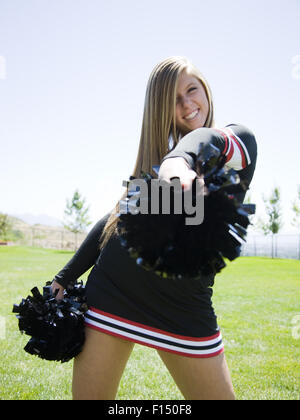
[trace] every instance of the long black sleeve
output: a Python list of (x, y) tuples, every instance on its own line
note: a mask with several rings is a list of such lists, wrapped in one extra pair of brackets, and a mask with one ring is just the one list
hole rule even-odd
[(99, 220), (89, 233), (75, 254), (65, 266), (53, 279), (65, 288), (71, 282), (77, 279), (96, 263), (96, 261), (100, 253), (99, 246), (99, 241), (105, 225), (107, 221), (110, 214), (108, 214), (100, 220)]
[[(198, 157), (201, 143), (210, 143), (217, 147), (226, 157), (226, 166), (235, 169), (239, 175), (241, 182), (239, 188), (234, 190), (234, 194), (238, 200), (242, 202), (248, 189), (253, 176), (256, 164), (257, 154), (257, 146), (255, 136), (249, 129), (242, 125), (236, 124), (230, 124), (223, 129), (207, 128), (203, 127), (193, 131), (182, 138), (173, 150), (165, 156), (163, 160), (175, 157), (183, 157), (192, 169), (194, 169), (197, 157)], [(230, 189), (227, 190), (230, 194)]]

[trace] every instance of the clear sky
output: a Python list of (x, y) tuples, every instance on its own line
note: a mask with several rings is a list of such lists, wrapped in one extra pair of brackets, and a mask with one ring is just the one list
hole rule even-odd
[(263, 213), (262, 193), (268, 194), (276, 184), (281, 188), (285, 218), (285, 228), (288, 229), (291, 202), (296, 196), (299, 179), (300, 133), (300, 0), (191, 0), (187, 2), (175, 0), (109, 0), (0, 0), (0, 212), (45, 214), (62, 219), (66, 201), (77, 187), (90, 205), (90, 215), (94, 223), (111, 209), (123, 191), (122, 180), (127, 179), (133, 169), (139, 140), (146, 84), (151, 71), (158, 62), (171, 55), (186, 55), (204, 74), (213, 91), (217, 125), (222, 126), (236, 121), (247, 126), (256, 134), (259, 154), (256, 173), (251, 188), (251, 199), (258, 204), (258, 213)]

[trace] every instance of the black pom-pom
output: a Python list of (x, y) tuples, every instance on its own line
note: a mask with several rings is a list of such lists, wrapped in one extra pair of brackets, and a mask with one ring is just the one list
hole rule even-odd
[(78, 354), (82, 349), (85, 340), (84, 329), (84, 315), (88, 308), (86, 302), (85, 293), (85, 289), (82, 282), (78, 282), (68, 287), (62, 300), (57, 301), (51, 290), (51, 282), (47, 282), (43, 289), (43, 294), (41, 294), (36, 286), (31, 291), (32, 295), (22, 300), (20, 304), (13, 306), (13, 312), (18, 314), (19, 327), (20, 331), (32, 337), (26, 345), (24, 350), (32, 355), (36, 355), (43, 359), (55, 361), (67, 362)]
[[(153, 179), (151, 175), (143, 173), (143, 179), (147, 185), (147, 197), (138, 191), (128, 190), (127, 198), (120, 203), (123, 211), (119, 213), (118, 226), (118, 231), (121, 243), (135, 260), (138, 265), (165, 278), (178, 278), (189, 277), (201, 279), (203, 275), (215, 274), (226, 266), (224, 258), (233, 260), (239, 256), (241, 251), (241, 245), (244, 243), (249, 223), (248, 212), (244, 210), (242, 205), (231, 195), (227, 194), (226, 188), (230, 187), (231, 191), (239, 185), (239, 177), (233, 169), (224, 170), (225, 158), (212, 144), (202, 146), (196, 166), (197, 172), (204, 174), (204, 182), (209, 193), (203, 197), (204, 203), (204, 218), (201, 224), (190, 225), (186, 224), (186, 218), (190, 216), (183, 205), (181, 214), (175, 214), (175, 191), (170, 188), (170, 211), (163, 215), (161, 195), (157, 214), (151, 213), (151, 200), (153, 200), (151, 185)], [(196, 204), (196, 180), (192, 188), (192, 204)], [(143, 203), (145, 212), (132, 211), (134, 207), (141, 209)], [(184, 202), (183, 191), (180, 199)], [(251, 212), (255, 211), (252, 204)]]

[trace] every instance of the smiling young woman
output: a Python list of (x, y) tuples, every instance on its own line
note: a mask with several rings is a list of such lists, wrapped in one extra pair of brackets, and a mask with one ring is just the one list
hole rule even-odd
[(203, 85), (197, 77), (195, 77), (191, 71), (187, 69), (181, 73), (178, 79), (176, 101), (176, 125), (182, 135), (184, 135), (197, 128), (204, 127), (209, 113), (209, 103), (205, 89)]
[[(147, 271), (137, 265), (121, 245), (116, 228), (117, 227), (119, 202), (112, 211), (96, 224), (69, 263), (55, 276), (52, 286), (53, 290), (60, 289), (60, 293), (72, 281), (78, 278), (91, 267), (94, 266), (88, 278), (86, 289), (89, 310), (86, 315), (86, 340), (83, 350), (74, 360), (73, 391), (74, 399), (114, 399), (121, 377), (133, 347), (133, 343), (139, 343), (156, 349), (186, 399), (234, 399), (234, 393), (225, 357), (221, 334), (212, 304), (212, 287), (214, 283), (214, 275), (203, 276), (200, 280), (191, 278), (177, 279), (162, 279), (153, 272)], [(224, 129), (213, 128), (213, 104), (210, 88), (200, 72), (185, 57), (170, 57), (157, 65), (151, 73), (147, 87), (140, 141), (133, 176), (140, 177), (142, 171), (154, 174), (152, 169), (153, 165), (160, 165), (159, 178), (168, 182), (174, 176), (178, 176), (184, 188), (190, 188), (193, 181), (198, 175), (194, 170), (200, 143), (210, 142), (226, 156), (226, 165), (237, 170), (244, 186), (249, 187), (254, 171), (256, 160), (256, 143), (254, 135), (244, 126), (231, 124)], [(236, 199), (243, 201), (245, 192), (236, 190)]]

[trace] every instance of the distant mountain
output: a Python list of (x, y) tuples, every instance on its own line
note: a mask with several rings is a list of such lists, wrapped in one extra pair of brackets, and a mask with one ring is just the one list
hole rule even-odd
[(63, 223), (62, 221), (54, 217), (43, 214), (37, 215), (32, 214), (28, 213), (19, 214), (13, 213), (15, 214), (9, 214), (12, 216), (22, 220), (23, 221), (28, 224), (33, 225), (37, 224), (56, 227), (62, 227)]

